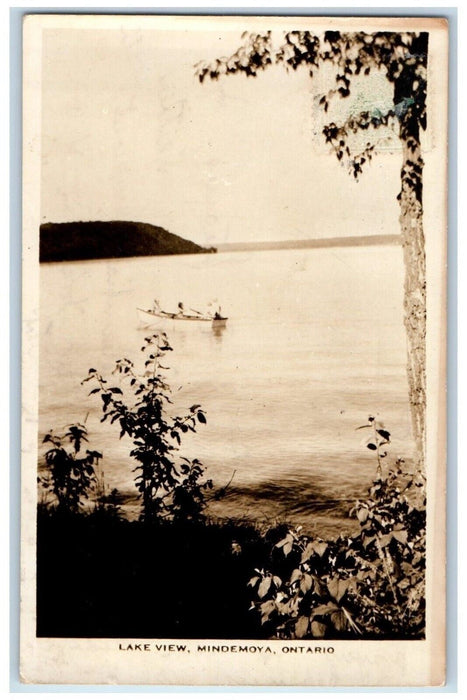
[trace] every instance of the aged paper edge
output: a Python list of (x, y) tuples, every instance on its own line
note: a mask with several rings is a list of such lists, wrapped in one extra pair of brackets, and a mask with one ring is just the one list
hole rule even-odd
[[(29, 15), (24, 23), (24, 77), (23, 230), (23, 350), (22, 444), (21, 583), (21, 679), (24, 683), (201, 685), (378, 686), (440, 686), (445, 679), (445, 582), (446, 346), (446, 267), (447, 43), (446, 20), (430, 18), (340, 18), (182, 17)], [(433, 194), (424, 198), (428, 285), (427, 317), (427, 432), (428, 494), (427, 637), (423, 642), (351, 642), (331, 641), (320, 646), (333, 648), (334, 652), (315, 656), (311, 662), (281, 651), (282, 647), (299, 646), (294, 642), (271, 641), (267, 642), (218, 641), (225, 645), (270, 646), (278, 655), (264, 656), (252, 665), (252, 656), (225, 652), (220, 655), (197, 652), (198, 645), (216, 645), (216, 640), (184, 640), (192, 656), (170, 652), (133, 658), (123, 666), (117, 639), (39, 639), (35, 637), (35, 524), (37, 444), (39, 283), (38, 242), (40, 195), (41, 31), (47, 27), (123, 26), (127, 29), (140, 26), (168, 30), (183, 23), (188, 29), (219, 22), (224, 28), (226, 22), (242, 30), (246, 21), (251, 28), (261, 25), (287, 27), (312, 26), (347, 28), (364, 25), (367, 31), (409, 29), (430, 30), (430, 61), (436, 60), (436, 71), (430, 70), (429, 94), (437, 96), (428, 107), (436, 141), (432, 152), (425, 155), (424, 192)], [(171, 640), (156, 640), (161, 645)]]

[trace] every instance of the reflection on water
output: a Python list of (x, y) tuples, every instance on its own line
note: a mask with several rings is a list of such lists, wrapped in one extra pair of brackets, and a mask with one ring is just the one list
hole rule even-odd
[(104, 453), (103, 466), (109, 486), (134, 495), (130, 442), (119, 439), (114, 427), (100, 423), (100, 404), (79, 384), (92, 366), (108, 377), (122, 355), (140, 363), (142, 339), (155, 328), (139, 328), (136, 307), (148, 308), (156, 297), (164, 308), (176, 308), (179, 299), (189, 300), (192, 308), (204, 308), (210, 299), (217, 298), (229, 319), (225, 327), (211, 327), (208, 323), (174, 322), (166, 329), (173, 351), (164, 358), (176, 412), (199, 402), (207, 414), (208, 424), (184, 439), (181, 454), (201, 459), (218, 488), (226, 484), (235, 469), (235, 478), (225, 499), (212, 505), (217, 515), (259, 517), (263, 512), (272, 518), (285, 511), (312, 519), (318, 511), (315, 495), (331, 501), (362, 495), (374, 470), (373, 457), (361, 446), (361, 435), (355, 431), (369, 413), (380, 415), (393, 436), (392, 453), (410, 457), (412, 448), (405, 367), (406, 344), (402, 318), (403, 265), (399, 247), (323, 249), (130, 259), (41, 265), (40, 433), (87, 418), (91, 447)]
[(212, 333), (215, 338), (219, 341), (222, 339), (223, 335), (226, 330), (226, 325), (214, 326), (213, 324), (212, 329)]

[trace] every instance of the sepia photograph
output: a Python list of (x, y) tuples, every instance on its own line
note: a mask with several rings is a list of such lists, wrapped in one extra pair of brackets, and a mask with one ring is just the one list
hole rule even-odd
[(22, 608), (21, 613), (21, 674), (24, 683), (130, 683), (210, 685), (441, 685), (445, 677), (445, 360), (448, 23), (439, 18), (72, 15), (31, 15), (24, 19)]

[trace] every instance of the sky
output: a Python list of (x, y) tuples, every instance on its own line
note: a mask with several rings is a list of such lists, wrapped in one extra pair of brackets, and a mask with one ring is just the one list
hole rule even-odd
[(123, 25), (112, 28), (45, 28), (42, 36), (42, 71), (41, 222), (108, 220), (133, 220), (162, 226), (171, 232), (201, 244), (399, 233), (397, 196), (400, 186), (401, 153), (385, 145), (357, 184), (330, 152), (320, 132), (327, 120), (341, 117), (341, 110), (390, 105), (392, 92), (385, 78), (378, 75), (355, 86), (351, 100), (342, 100), (328, 116), (318, 110), (316, 97), (330, 85), (324, 72), (312, 80), (305, 71), (289, 72), (276, 66), (251, 79), (239, 74), (200, 84), (193, 69), (197, 62), (231, 54), (242, 42), (238, 27), (185, 29), (177, 24), (169, 31), (150, 28), (129, 29)]

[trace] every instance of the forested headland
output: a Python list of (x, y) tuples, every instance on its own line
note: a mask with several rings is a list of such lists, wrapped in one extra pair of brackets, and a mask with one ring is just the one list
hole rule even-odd
[(40, 226), (40, 262), (49, 262), (146, 256), (209, 253), (217, 252), (215, 248), (206, 248), (172, 233), (161, 227), (150, 224), (130, 221), (81, 221), (62, 223), (45, 223)]

